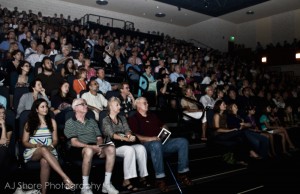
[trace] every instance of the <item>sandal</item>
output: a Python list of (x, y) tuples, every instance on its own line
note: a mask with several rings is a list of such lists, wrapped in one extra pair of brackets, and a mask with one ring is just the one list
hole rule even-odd
[(130, 183), (126, 185), (122, 185), (122, 187), (126, 190), (130, 192), (133, 192), (138, 191), (138, 188), (134, 186)]
[(151, 186), (151, 184), (146, 180), (148, 179), (140, 179), (140, 183), (143, 188), (150, 188)]
[(193, 184), (192, 180), (185, 174), (179, 174), (177, 178), (178, 178), (178, 179), (181, 183), (182, 184), (186, 186), (192, 186)]

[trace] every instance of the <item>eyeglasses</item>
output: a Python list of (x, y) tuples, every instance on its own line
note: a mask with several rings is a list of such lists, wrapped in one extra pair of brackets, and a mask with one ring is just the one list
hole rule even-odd
[(24, 65), (24, 67), (31, 67), (28, 65)]
[(87, 106), (87, 103), (81, 103), (76, 105), (74, 106)]

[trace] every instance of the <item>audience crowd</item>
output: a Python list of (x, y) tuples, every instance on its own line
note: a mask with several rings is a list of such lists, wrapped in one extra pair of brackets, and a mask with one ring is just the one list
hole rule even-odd
[[(0, 7), (0, 138), (0, 163), (1, 173), (8, 169), (12, 132), (25, 149), (23, 157), (25, 163), (40, 161), (42, 193), (46, 193), (45, 182), (49, 180), (50, 166), (62, 177), (67, 189), (72, 189), (74, 184), (57, 161), (58, 144), (66, 144), (70, 158), (82, 160), (82, 194), (89, 194), (93, 193), (89, 185), (89, 177), (91, 169), (91, 162), (96, 157), (105, 158), (105, 178), (102, 189), (104, 193), (120, 193), (111, 182), (116, 156), (123, 158), (123, 190), (138, 191), (140, 186), (151, 187), (148, 179), (147, 160), (152, 160), (156, 181), (155, 185), (163, 192), (169, 191), (165, 181), (164, 156), (173, 153), (178, 153), (178, 180), (185, 186), (194, 185), (189, 176), (188, 151), (189, 137), (171, 137), (164, 143), (157, 137), (162, 128), (169, 128), (164, 124), (165, 118), (161, 118), (148, 109), (155, 107), (157, 111), (165, 113), (178, 112), (186, 122), (195, 121), (192, 138), (199, 142), (216, 141), (226, 147), (226, 142), (233, 142), (233, 152), (239, 164), (246, 165), (249, 158), (260, 160), (274, 157), (281, 154), (289, 156), (291, 151), (297, 150), (288, 129), (297, 126), (300, 119), (300, 87), (296, 80), (288, 75), (268, 71), (254, 62), (208, 48), (198, 48), (188, 43), (166, 36), (160, 40), (147, 36), (126, 35), (99, 25), (94, 28), (84, 25), (80, 25), (77, 19), (73, 20), (63, 15), (51, 17), (29, 11), (18, 11), (17, 6), (13, 11)], [(14, 113), (17, 123), (22, 120), (22, 112), (30, 111), (25, 126), (7, 122), (5, 115), (9, 111)], [(300, 47), (296, 38), (292, 44), (283, 43), (287, 46)], [(138, 176), (140, 184), (136, 185), (130, 180)], [(276, 135), (280, 135), (281, 141), (278, 149)], [(263, 49), (259, 43), (256, 50)]]

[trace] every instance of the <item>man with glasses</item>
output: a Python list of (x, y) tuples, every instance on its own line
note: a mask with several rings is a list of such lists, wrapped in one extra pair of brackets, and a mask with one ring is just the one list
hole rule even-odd
[(69, 153), (71, 158), (78, 159), (78, 158), (83, 159), (82, 166), (82, 175), (83, 185), (81, 190), (81, 194), (91, 194), (93, 193), (89, 185), (89, 175), (91, 168), (92, 160), (95, 155), (101, 158), (106, 157), (105, 172), (105, 179), (101, 189), (103, 193), (115, 194), (120, 193), (114, 187), (111, 183), (111, 176), (115, 161), (115, 147), (111, 145), (100, 147), (98, 146), (103, 144), (103, 140), (102, 135), (97, 123), (94, 119), (87, 118), (86, 115), (88, 110), (86, 101), (82, 98), (78, 98), (73, 100), (72, 107), (75, 113), (73, 117), (66, 121), (65, 128), (64, 132), (69, 141), (68, 142), (70, 148)]
[(126, 82), (124, 82), (120, 84), (120, 95), (117, 97), (120, 99), (121, 103), (120, 102), (121, 107), (121, 111), (125, 113), (126, 117), (130, 114), (135, 107), (135, 99), (130, 91), (130, 88), (128, 83)]
[(188, 141), (184, 138), (170, 138), (163, 144), (158, 137), (158, 135), (162, 128), (166, 128), (162, 122), (158, 118), (155, 114), (148, 112), (148, 104), (146, 98), (142, 97), (138, 97), (135, 102), (137, 110), (136, 114), (129, 118), (129, 124), (131, 129), (142, 143), (145, 147), (152, 160), (153, 166), (155, 172), (156, 180), (156, 184), (159, 189), (163, 192), (168, 192), (169, 190), (166, 184), (164, 179), (165, 175), (164, 166), (164, 154), (177, 153), (178, 155), (178, 178), (181, 183), (186, 186), (190, 186), (193, 184), (187, 175), (188, 170), (189, 172), (188, 145)]

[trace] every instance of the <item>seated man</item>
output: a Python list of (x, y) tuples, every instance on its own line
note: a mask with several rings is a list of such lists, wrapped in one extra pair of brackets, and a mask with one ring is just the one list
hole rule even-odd
[(114, 166), (116, 153), (114, 146), (110, 146), (100, 147), (97, 145), (103, 144), (103, 139), (100, 130), (96, 121), (92, 119), (86, 118), (86, 114), (88, 110), (86, 100), (79, 98), (73, 100), (72, 107), (75, 113), (73, 117), (66, 121), (64, 133), (69, 140), (70, 150), (69, 152), (72, 158), (79, 158), (83, 159), (82, 166), (82, 173), (83, 185), (81, 190), (81, 194), (92, 194), (89, 184), (89, 175), (91, 168), (92, 161), (91, 163), (92, 158), (96, 155), (101, 158), (106, 157), (105, 172), (105, 179), (101, 189), (103, 193), (115, 194), (120, 193), (114, 187), (111, 183), (111, 179), (112, 171)]
[(135, 102), (137, 110), (137, 113), (133, 116), (129, 118), (129, 123), (130, 127), (145, 147), (150, 156), (151, 157), (156, 178), (156, 184), (162, 192), (168, 192), (169, 190), (164, 180), (165, 174), (164, 168), (163, 155), (167, 153), (178, 153), (178, 178), (181, 183), (187, 186), (189, 186), (193, 184), (191, 180), (188, 178), (187, 173), (189, 171), (188, 146), (188, 141), (183, 138), (169, 138), (163, 145), (158, 137), (157, 137), (163, 126), (163, 124), (158, 118), (155, 114), (148, 112), (148, 105), (147, 100), (143, 97), (138, 97)]
[(95, 115), (95, 118), (98, 122), (99, 118), (99, 113), (104, 109), (102, 108), (107, 107), (107, 100), (102, 94), (98, 93), (99, 89), (99, 85), (97, 81), (96, 80), (92, 80), (88, 83), (87, 88), (89, 88), (89, 92), (82, 94), (82, 98), (85, 99), (88, 105), (88, 108), (93, 111)]

